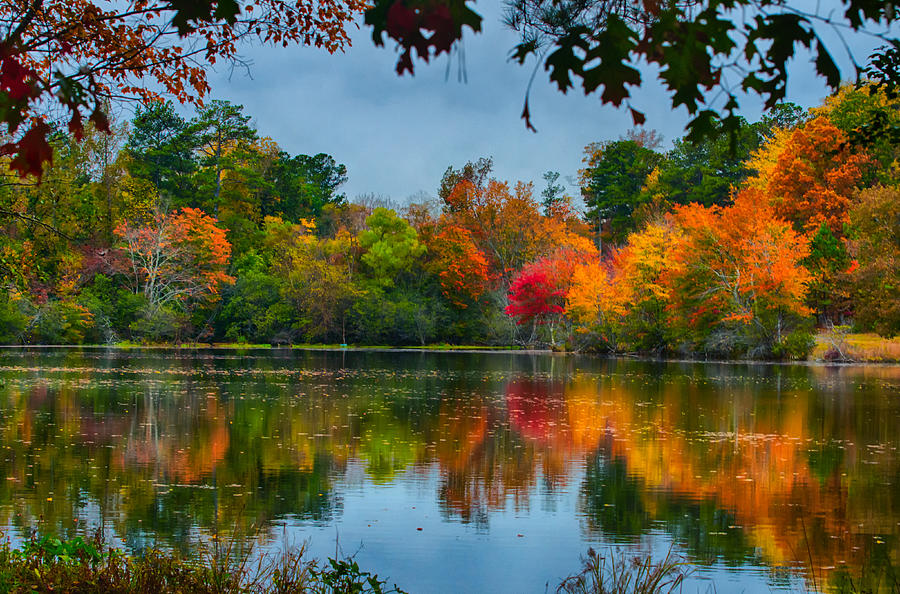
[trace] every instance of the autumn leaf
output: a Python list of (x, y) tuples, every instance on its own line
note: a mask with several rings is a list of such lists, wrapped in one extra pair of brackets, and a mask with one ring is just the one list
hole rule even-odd
[(50, 127), (45, 122), (37, 122), (18, 141), (5, 144), (0, 148), (0, 155), (14, 155), (10, 163), (10, 168), (18, 173), (20, 177), (34, 176), (38, 179), (42, 177), (44, 165), (52, 164), (53, 158), (53, 150), (47, 139), (51, 131)]

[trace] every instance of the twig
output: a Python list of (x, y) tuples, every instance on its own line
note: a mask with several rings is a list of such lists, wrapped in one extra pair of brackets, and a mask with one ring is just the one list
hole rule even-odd
[(15, 218), (38, 225), (48, 230), (69, 241), (73, 241), (75, 240), (55, 227), (36, 218), (22, 213), (0, 209), (0, 215)]

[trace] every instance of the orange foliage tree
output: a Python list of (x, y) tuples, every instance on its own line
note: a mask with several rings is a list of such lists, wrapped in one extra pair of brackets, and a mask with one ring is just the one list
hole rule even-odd
[(501, 279), (504, 286), (509, 286), (514, 274), (528, 262), (533, 261), (547, 249), (548, 237), (540, 222), (542, 218), (530, 184), (518, 183), (511, 192), (507, 183), (491, 180), (486, 185), (478, 186), (465, 179), (455, 186), (446, 200), (447, 206), (445, 216), (451, 221), (469, 231), (483, 253), (488, 257), (492, 274)]
[(592, 243), (580, 234), (584, 227), (577, 222), (573, 211), (557, 212), (548, 217), (541, 214), (540, 205), (534, 197), (531, 184), (519, 182), (511, 191), (508, 184), (495, 180), (479, 185), (465, 179), (455, 185), (445, 200), (445, 211), (438, 226), (455, 225), (468, 231), (477, 247), (488, 260), (490, 278), (504, 287), (509, 287), (515, 274), (526, 265), (559, 249), (566, 249), (579, 253), (591, 253), (596, 251)]
[(875, 84), (848, 84), (826, 98), (821, 106), (809, 109), (811, 113), (825, 117), (848, 135), (852, 143), (865, 148), (867, 155), (878, 164), (873, 173), (881, 183), (890, 184), (894, 173), (892, 163), (900, 157), (900, 144), (895, 133), (889, 131), (896, 130), (900, 123), (900, 97)]
[[(577, 265), (573, 271), (572, 284), (566, 300), (565, 314), (574, 323), (576, 330), (583, 333), (597, 331), (606, 325), (612, 315), (619, 310), (620, 304), (612, 280), (612, 272), (608, 263), (603, 263), (599, 261), (589, 261)], [(603, 342), (609, 342), (609, 338), (603, 337)]]
[(805, 356), (810, 336), (802, 331), (809, 311), (804, 304), (810, 277), (801, 262), (808, 254), (808, 241), (775, 215), (759, 190), (744, 189), (730, 207), (706, 207), (696, 204), (678, 207), (672, 215), (630, 235), (625, 246), (605, 262), (587, 262), (575, 268), (565, 311), (583, 332), (599, 338), (600, 345), (616, 350), (633, 349), (643, 351), (684, 348), (722, 355), (781, 356)]
[(786, 348), (808, 349), (805, 336), (795, 335), (796, 345), (788, 342), (789, 334), (801, 327), (809, 311), (804, 304), (810, 275), (800, 263), (809, 253), (806, 239), (777, 217), (759, 190), (745, 189), (736, 196), (734, 204), (725, 208), (690, 205), (675, 209), (674, 219), (682, 233), (670, 252), (670, 262), (662, 278), (669, 291), (670, 324), (703, 350), (725, 354), (744, 352), (751, 355), (788, 355)]
[(747, 184), (763, 193), (760, 199), (771, 204), (775, 215), (791, 223), (795, 231), (804, 234), (811, 242), (811, 254), (804, 263), (812, 273), (812, 286), (807, 301), (820, 318), (840, 318), (851, 309), (846, 280), (840, 272), (846, 268), (848, 258), (845, 239), (850, 209), (859, 187), (865, 183), (876, 165), (865, 149), (852, 143), (848, 134), (830, 120), (827, 112), (792, 130), (776, 130), (774, 138), (754, 155), (749, 166), (759, 172)]
[(489, 274), (488, 259), (476, 244), (472, 234), (466, 229), (458, 225), (451, 224), (440, 229), (430, 242), (428, 251), (432, 253), (442, 293), (446, 299), (455, 306), (463, 309), (476, 300), (488, 289), (490, 280)]
[(748, 165), (759, 173), (748, 181), (748, 185), (763, 192), (761, 198), (771, 204), (775, 215), (791, 223), (796, 231), (811, 236), (817, 232), (824, 222), (835, 236), (842, 239), (852, 197), (866, 177), (872, 162), (862, 149), (851, 144), (846, 134), (824, 117), (817, 117), (803, 125), (792, 130), (777, 130), (773, 139), (752, 157)]
[(164, 307), (187, 308), (191, 302), (209, 302), (218, 300), (221, 287), (234, 281), (226, 272), (232, 248), (226, 237), (226, 231), (216, 226), (217, 220), (197, 209), (186, 208), (175, 214), (156, 213), (151, 221), (145, 224), (122, 223), (116, 229), (116, 233), (123, 242), (128, 268), (125, 272), (131, 279), (133, 290), (146, 298), (149, 312), (156, 312)]

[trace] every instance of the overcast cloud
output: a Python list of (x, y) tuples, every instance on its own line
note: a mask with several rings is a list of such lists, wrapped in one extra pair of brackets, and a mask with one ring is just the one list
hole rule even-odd
[[(353, 47), (342, 54), (330, 55), (314, 48), (251, 48), (246, 55), (253, 61), (249, 77), (243, 70), (220, 71), (211, 75), (212, 97), (243, 104), (262, 135), (270, 136), (291, 154), (327, 152), (348, 167), (349, 181), (343, 189), (350, 198), (362, 193), (374, 193), (401, 202), (422, 190), (433, 197), (444, 169), (483, 156), (493, 156), (497, 179), (534, 181), (537, 193), (543, 187), (542, 172), (558, 170), (564, 178), (574, 181), (586, 143), (618, 138), (633, 126), (627, 111), (601, 105), (599, 99), (574, 92), (564, 95), (553, 88), (542, 70), (537, 76), (531, 95), (532, 119), (539, 133), (526, 130), (520, 114), (531, 69), (506, 60), (518, 37), (500, 23), (499, 3), (480, 3), (475, 7), (485, 18), (482, 35), (468, 35), (464, 45), (467, 83), (457, 82), (458, 60), (453, 57), (449, 69), (446, 55), (429, 65), (417, 61), (415, 77), (395, 75), (396, 55), (392, 48), (375, 48), (367, 28), (353, 32)], [(662, 132), (668, 147), (673, 139), (682, 136), (688, 117), (685, 111), (672, 112), (669, 97), (657, 83), (638, 90), (633, 104), (647, 114), (647, 127)], [(789, 99), (806, 107), (818, 104), (826, 94), (825, 84), (814, 76), (811, 63), (799, 59), (793, 66)], [(746, 100), (743, 115), (752, 121), (759, 118), (759, 102)], [(577, 188), (572, 184), (567, 191), (577, 196)], [(868, 47), (859, 50), (865, 58)]]

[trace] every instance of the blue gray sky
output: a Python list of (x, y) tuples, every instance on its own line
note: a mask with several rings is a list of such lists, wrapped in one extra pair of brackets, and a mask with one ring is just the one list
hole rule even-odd
[[(314, 48), (249, 48), (245, 53), (252, 63), (250, 70), (219, 70), (211, 75), (212, 97), (243, 104), (262, 135), (270, 136), (291, 154), (327, 152), (348, 166), (349, 180), (344, 189), (349, 198), (369, 192), (403, 203), (412, 195), (423, 192), (433, 197), (445, 168), (484, 156), (493, 156), (497, 179), (533, 181), (537, 192), (545, 186), (541, 175), (548, 170), (560, 171), (570, 194), (577, 195), (574, 179), (581, 164), (583, 148), (588, 143), (618, 138), (633, 126), (626, 110), (602, 105), (596, 96), (587, 97), (575, 90), (564, 96), (551, 85), (545, 72), (538, 72), (531, 94), (531, 111), (537, 134), (526, 130), (520, 115), (533, 65), (520, 66), (507, 58), (518, 37), (501, 24), (500, 3), (481, 2), (474, 8), (485, 17), (482, 34), (468, 36), (464, 41), (466, 83), (458, 81), (459, 59), (443, 56), (430, 64), (417, 62), (415, 76), (395, 74), (396, 53), (392, 47), (375, 48), (367, 27), (352, 31), (353, 45), (346, 52), (332, 55)], [(644, 76), (648, 83), (636, 93), (633, 105), (647, 114), (647, 127), (658, 130), (665, 138), (665, 147), (683, 134), (688, 117), (684, 110), (672, 111), (669, 98), (648, 69)], [(812, 63), (802, 58), (792, 65), (789, 99), (807, 108), (819, 104), (827, 93), (824, 82), (814, 76)], [(743, 101), (744, 116), (752, 121), (759, 118), (759, 102), (751, 98)], [(858, 54), (864, 59), (873, 41), (862, 39)], [(842, 69), (850, 63), (836, 54)]]

